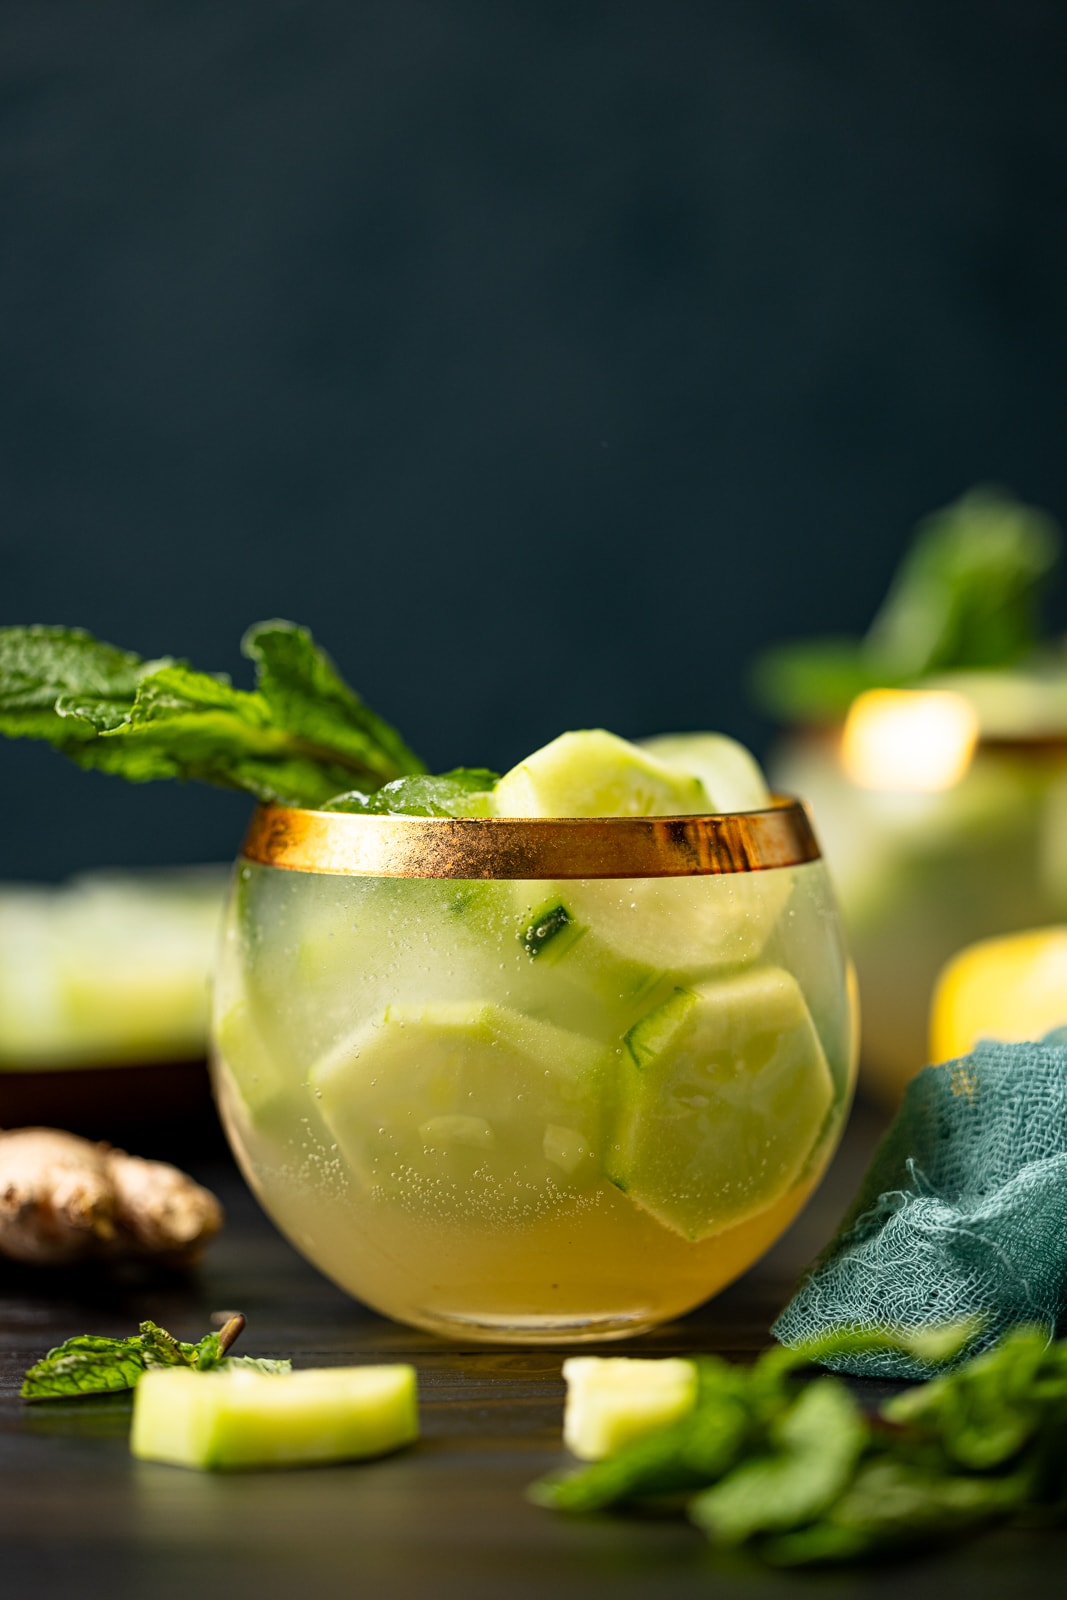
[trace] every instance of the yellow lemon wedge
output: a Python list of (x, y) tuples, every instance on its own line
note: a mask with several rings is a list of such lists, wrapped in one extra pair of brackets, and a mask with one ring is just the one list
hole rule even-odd
[(1038, 1039), (1055, 1027), (1067, 1024), (1067, 927), (1058, 926), (979, 941), (963, 949), (946, 964), (938, 978), (932, 1001), (929, 1056), (934, 1064), (967, 1054), (981, 1038), (994, 1038), (1011, 1042)]

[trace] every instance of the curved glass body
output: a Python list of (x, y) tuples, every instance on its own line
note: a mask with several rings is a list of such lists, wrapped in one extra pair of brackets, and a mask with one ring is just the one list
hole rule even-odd
[(861, 1082), (885, 1105), (896, 1105), (908, 1080), (929, 1061), (929, 1011), (936, 978), (945, 962), (974, 940), (1061, 921), (1067, 913), (1067, 749), (1061, 741), (982, 742), (957, 781), (928, 792), (892, 791), (859, 785), (841, 761), (839, 733), (797, 735), (781, 747), (772, 768), (778, 782), (803, 788), (823, 838), (858, 975), (863, 1015)]
[[(745, 851), (696, 852), (687, 819), (609, 820), (573, 825), (600, 854), (602, 877), (566, 876), (589, 863), (558, 822), (547, 855), (530, 824), (501, 820), (461, 824), (463, 849), (427, 854), (427, 841), (457, 837), (455, 822), (267, 812), (235, 874), (216, 994), (216, 1093), (240, 1165), (268, 1211), (297, 1247), (350, 1293), (390, 1316), (447, 1335), (524, 1342), (622, 1337), (685, 1311), (736, 1278), (782, 1232), (817, 1183), (841, 1130), (853, 1083), (855, 1019), (848, 967), (824, 864), (801, 847), (795, 863), (746, 871)], [(482, 872), (480, 876), (382, 876), (340, 869), (343, 861), (382, 862), (382, 840), (420, 838), (399, 871)], [(285, 818), (311, 818), (330, 838), (296, 854), (285, 845)], [(668, 876), (624, 876), (634, 859), (647, 871), (661, 859)]]

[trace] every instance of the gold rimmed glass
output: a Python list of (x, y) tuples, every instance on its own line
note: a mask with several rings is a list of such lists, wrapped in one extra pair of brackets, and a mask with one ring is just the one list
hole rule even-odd
[(852, 1086), (857, 1019), (833, 896), (805, 811), (781, 798), (765, 811), (697, 817), (532, 820), (377, 817), (263, 808), (254, 817), (235, 875), (216, 996), (215, 1089), (239, 1163), (271, 1215), (312, 1261), (353, 1294), (388, 1315), (449, 1336), (516, 1342), (623, 1338), (691, 1308), (738, 1275), (783, 1231), (817, 1183), (841, 1130)]
[(967, 697), (940, 689), (873, 691), (857, 699), (843, 728), (794, 733), (779, 749), (773, 768), (780, 782), (803, 789), (823, 837), (859, 979), (863, 1014), (861, 1086), (891, 1109), (898, 1103), (908, 1082), (930, 1059), (930, 1008), (939, 971), (962, 948), (980, 939), (1063, 922), (1067, 914), (1067, 737), (1051, 728), (1011, 733), (1008, 714), (994, 732), (983, 731)]

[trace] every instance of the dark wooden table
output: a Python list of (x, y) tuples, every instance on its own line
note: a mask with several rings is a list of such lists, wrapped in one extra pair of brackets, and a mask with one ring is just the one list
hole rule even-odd
[[(534, 1508), (522, 1496), (531, 1479), (561, 1463), (562, 1351), (454, 1345), (393, 1324), (356, 1305), (304, 1263), (263, 1219), (225, 1155), (217, 1149), (189, 1166), (224, 1195), (230, 1223), (202, 1268), (186, 1282), (50, 1280), (8, 1268), (0, 1283), (0, 1598), (54, 1596), (82, 1600), (199, 1600), (294, 1596), (554, 1597), (768, 1597), (823, 1592), (844, 1597), (907, 1595), (913, 1599), (1055, 1591), (1067, 1556), (1067, 1537), (1005, 1530), (939, 1555), (881, 1569), (781, 1575), (712, 1552), (698, 1533), (680, 1520), (607, 1516), (575, 1521)], [(419, 1370), (423, 1440), (410, 1451), (370, 1464), (223, 1477), (136, 1462), (127, 1451), (128, 1404), (113, 1399), (26, 1407), (17, 1398), (22, 1371), (51, 1345), (76, 1332), (127, 1333), (148, 1316), (184, 1338), (199, 1338), (214, 1311), (235, 1308), (247, 1312), (249, 1353), (290, 1354), (300, 1366), (410, 1359)], [(715, 1350), (743, 1360), (767, 1343), (767, 1329), (797, 1272), (831, 1230), (857, 1181), (877, 1129), (861, 1113), (817, 1199), (777, 1248), (736, 1286), (689, 1317), (624, 1347), (634, 1355)]]

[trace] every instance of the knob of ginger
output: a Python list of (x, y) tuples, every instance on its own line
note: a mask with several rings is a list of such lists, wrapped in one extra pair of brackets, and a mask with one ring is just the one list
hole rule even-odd
[(191, 1263), (222, 1224), (222, 1210), (214, 1195), (168, 1163), (140, 1159), (103, 1143), (95, 1143), (55, 1129), (27, 1128), (0, 1132), (0, 1255), (34, 1265), (59, 1266), (100, 1259), (150, 1259), (179, 1267)]

